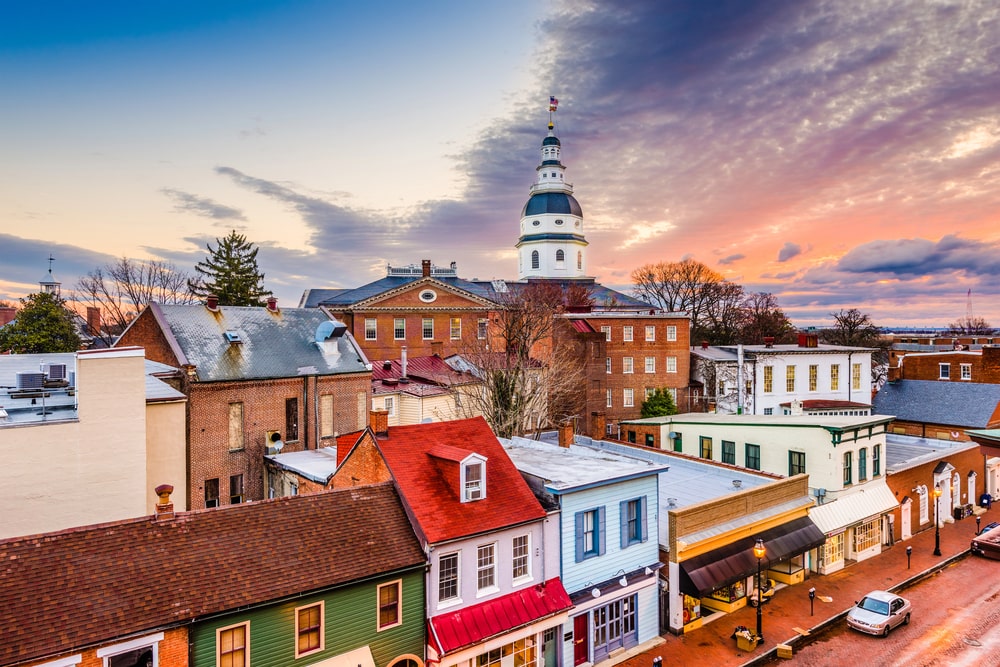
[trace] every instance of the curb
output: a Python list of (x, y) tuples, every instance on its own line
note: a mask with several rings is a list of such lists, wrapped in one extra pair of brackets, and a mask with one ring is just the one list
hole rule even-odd
[[(971, 555), (971, 550), (967, 549), (949, 557), (885, 590), (892, 592), (901, 591), (913, 586), (953, 563), (961, 560)], [(796, 647), (803, 647), (808, 645), (814, 640), (810, 636), (845, 618), (850, 609), (848, 608), (808, 628), (809, 636), (797, 634), (780, 644)], [(763, 653), (741, 664), (740, 667), (752, 667), (771, 663), (780, 660), (777, 654), (777, 645)]]

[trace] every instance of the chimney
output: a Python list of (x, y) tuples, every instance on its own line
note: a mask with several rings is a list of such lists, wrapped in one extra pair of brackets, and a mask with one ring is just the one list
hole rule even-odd
[(86, 310), (87, 314), (87, 321), (88, 333), (93, 336), (97, 336), (100, 335), (101, 329), (101, 311), (99, 307), (92, 306), (88, 306)]
[(372, 410), (370, 414), (370, 427), (377, 437), (388, 437), (388, 410)]
[(273, 312), (277, 312), (278, 308), (277, 307), (277, 300), (274, 296), (269, 296), (266, 302), (266, 306), (269, 311)]
[(401, 378), (407, 378), (407, 346), (403, 345), (401, 348)]
[(606, 413), (599, 411), (595, 411), (591, 413), (591, 430), (590, 437), (596, 439), (603, 439), (606, 435)]
[(565, 448), (569, 448), (573, 444), (574, 436), (573, 424), (570, 420), (559, 425), (558, 430), (558, 442), (560, 447)]
[(431, 273), (431, 260), (425, 258), (422, 262), (422, 277), (430, 277)]
[(443, 341), (431, 341), (431, 350), (433, 356), (442, 357), (443, 347)]
[(158, 501), (155, 510), (154, 518), (158, 521), (174, 518), (174, 512), (173, 505), (170, 501), (170, 496), (174, 489), (173, 485), (167, 484), (163, 484), (155, 487), (154, 491), (158, 496)]
[(802, 332), (798, 333), (798, 346), (804, 348), (814, 348), (818, 347), (818, 334)]
[(17, 312), (15, 308), (11, 306), (0, 306), (0, 326), (4, 325), (16, 319), (16, 314)]
[(710, 343), (706, 340), (702, 340), (701, 343), (701, 348), (704, 350), (708, 349)]
[(772, 348), (774, 343), (774, 337), (772, 336), (767, 336), (763, 337), (764, 346), (767, 348)]
[(218, 296), (214, 294), (209, 294), (206, 298), (206, 307), (211, 311), (218, 311)]

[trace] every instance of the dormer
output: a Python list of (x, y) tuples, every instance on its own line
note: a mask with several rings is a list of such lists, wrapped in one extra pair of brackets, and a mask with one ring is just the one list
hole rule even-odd
[(461, 502), (470, 502), (486, 498), (486, 467), (487, 459), (477, 454), (471, 454), (460, 463), (461, 478), (460, 482), (462, 491)]
[(427, 453), (436, 460), (438, 469), (449, 485), (458, 484), (454, 489), (461, 503), (472, 502), (485, 499), (487, 494), (486, 471), (487, 457), (450, 445), (438, 444), (431, 448)]

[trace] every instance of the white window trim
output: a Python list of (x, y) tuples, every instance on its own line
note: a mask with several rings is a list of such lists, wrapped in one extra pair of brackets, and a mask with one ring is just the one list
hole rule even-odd
[[(105, 667), (109, 664), (109, 658), (122, 653), (147, 646), (152, 646), (153, 658), (153, 666), (158, 667), (159, 663), (158, 656), (158, 648), (159, 644), (164, 638), (164, 633), (160, 632), (155, 634), (142, 637), (136, 639), (121, 643), (103, 647), (97, 650), (95, 654), (97, 658), (103, 658), (102, 662)], [(78, 663), (70, 662), (64, 664), (71, 665)]]
[[(499, 591), (498, 564), (498, 546), (496, 542), (477, 545), (476, 562), (476, 598), (494, 594)], [(479, 550), (488, 547), (492, 549), (492, 564), (487, 568), (481, 568), (479, 564)], [(483, 588), (479, 588), (479, 578), (480, 572), (488, 569), (492, 571), (492, 575), (493, 583)]]
[(633, 389), (629, 388), (625, 388), (623, 391), (623, 407), (634, 407), (634, 393)]
[[(450, 607), (462, 604), (462, 574), (461, 570), (462, 564), (461, 551), (454, 551), (439, 555), (437, 563), (437, 586), (438, 608)], [(441, 562), (444, 558), (454, 556), (456, 560), (456, 569), (455, 586), (456, 596), (447, 598), (441, 598)]]
[(245, 664), (250, 665), (251, 663), (250, 628), (250, 621), (239, 622), (228, 626), (222, 627), (216, 629), (215, 647), (215, 664), (219, 665), (221, 661), (221, 648), (220, 637), (221, 633), (241, 626), (245, 627)]
[[(365, 318), (365, 340), (377, 340), (377, 318)], [(370, 331), (369, 329), (369, 323), (373, 325)], [(369, 337), (369, 331), (372, 334)]]
[[(474, 502), (486, 499), (487, 495), (487, 459), (479, 455), (473, 454), (462, 460), (460, 464), (460, 488), (461, 502)], [(469, 466), (477, 464), (481, 466), (480, 495), (478, 498), (470, 498), (466, 484), (466, 473)]]
[(656, 371), (656, 357), (645, 357), (645, 373), (649, 374), (653, 373), (654, 375)]
[(972, 364), (962, 363), (960, 366), (960, 379), (963, 380), (970, 381), (972, 378)]
[[(393, 318), (393, 334), (394, 340), (406, 340), (406, 323), (405, 318)], [(397, 327), (396, 325), (397, 321), (402, 321), (402, 327)], [(397, 335), (397, 332), (400, 328), (402, 331), (402, 336)]]
[[(435, 324), (433, 318), (422, 318), (421, 323), (422, 340), (434, 340), (434, 335)], [(429, 320), (430, 326), (430, 335), (428, 335), (427, 328), (427, 324)]]
[(389, 417), (396, 417), (396, 402), (394, 396), (387, 396), (383, 398), (383, 409), (387, 410)]
[(66, 657), (37, 665), (37, 667), (74, 667), (82, 662), (82, 654), (77, 654), (75, 655)]
[(666, 359), (666, 373), (677, 373), (677, 356), (667, 356)]
[[(515, 585), (532, 580), (533, 578), (532, 574), (531, 541), (531, 533), (521, 535), (517, 535), (512, 538), (511, 545), (511, 568), (512, 580)], [(514, 550), (514, 540), (522, 536), (526, 541), (526, 552), (525, 556), (526, 562), (526, 574), (519, 576), (514, 576), (513, 570), (515, 557)]]
[[(299, 606), (294, 609), (295, 621), (295, 633), (294, 637), (295, 643), (295, 657), (297, 658), (315, 654), (321, 651), (325, 650), (325, 599), (320, 601)], [(303, 652), (299, 652), (299, 611), (307, 608), (320, 606), (320, 642), (318, 648)]]
[[(396, 580), (382, 583), (377, 586), (376, 597), (376, 627), (378, 632), (400, 626), (403, 622), (403, 593), (402, 578)], [(381, 625), (381, 589), (387, 586), (396, 586), (398, 593), (398, 598), (396, 603), (397, 613), (397, 622), (386, 625)]]
[(628, 342), (634, 342), (634, 331), (632, 326), (623, 326), (623, 341)]
[[(450, 332), (450, 340), (461, 340), (462, 336), (462, 322), (461, 318), (450, 318), (449, 322)], [(456, 319), (457, 321), (457, 329), (456, 326)]]
[(677, 327), (674, 325), (668, 325), (666, 329), (667, 331), (666, 338), (667, 336), (667, 341), (673, 342), (677, 340)]
[(622, 360), (623, 369), (622, 372), (624, 374), (634, 374), (634, 361), (632, 357), (623, 357)]

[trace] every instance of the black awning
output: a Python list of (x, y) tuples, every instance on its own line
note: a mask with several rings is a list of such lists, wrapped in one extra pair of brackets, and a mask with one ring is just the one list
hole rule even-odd
[(756, 573), (757, 561), (752, 550), (757, 538), (763, 539), (766, 555), (761, 564), (765, 568), (775, 563), (803, 553), (824, 543), (826, 535), (807, 517), (801, 517), (753, 536), (742, 538), (727, 545), (679, 563), (680, 569), (680, 588), (682, 592), (695, 597), (703, 597), (715, 590)]

